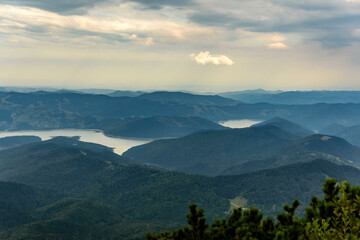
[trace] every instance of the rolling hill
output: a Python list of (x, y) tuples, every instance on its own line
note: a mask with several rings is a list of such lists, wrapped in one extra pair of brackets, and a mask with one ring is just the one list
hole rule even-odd
[(332, 124), (319, 131), (322, 133), (324, 133), (332, 135), (341, 137), (345, 139), (352, 144), (358, 146), (360, 146), (360, 125), (356, 125), (347, 127), (340, 124)]
[(224, 99), (217, 96), (195, 95), (181, 93), (179, 98), (168, 93), (164, 96), (171, 96), (158, 98), (146, 97), (151, 95), (142, 95), (138, 97), (111, 97), (103, 95), (81, 94), (68, 92), (62, 93), (56, 93), (43, 92), (42, 94), (30, 93), (0, 92), (0, 130), (45, 129), (74, 128), (99, 128), (99, 121), (106, 119), (136, 118), (144, 118), (158, 116), (188, 116), (199, 117), (215, 121), (224, 121), (232, 119), (268, 119), (279, 117), (299, 123), (311, 130), (318, 130), (327, 125), (337, 122), (348, 126), (360, 124), (360, 109), (359, 104), (350, 103), (344, 104), (284, 105), (264, 103), (250, 104), (241, 103), (231, 99)]
[(308, 136), (314, 134), (312, 131), (308, 130), (297, 124), (289, 121), (285, 119), (277, 117), (276, 117), (254, 125), (252, 125), (252, 127), (267, 126), (274, 126), (279, 128), (282, 129), (282, 130), (292, 134), (295, 136), (303, 137)]
[(232, 99), (219, 96), (215, 95), (198, 95), (187, 93), (181, 92), (177, 92), (157, 91), (159, 92), (146, 93), (142, 94), (137, 98), (145, 99), (158, 102), (169, 103), (190, 104), (202, 106), (232, 106), (240, 103), (240, 102)]
[(9, 222), (0, 228), (0, 237), (6, 239), (36, 239), (40, 237), (63, 239), (73, 236), (83, 239), (142, 239), (147, 231), (161, 231), (181, 226), (186, 221), (183, 217), (187, 210), (187, 205), (195, 201), (204, 209), (208, 218), (224, 217), (231, 206), (229, 200), (239, 204), (239, 198), (243, 207), (258, 206), (267, 215), (273, 215), (280, 210), (282, 204), (291, 202), (296, 197), (303, 203), (307, 203), (312, 195), (321, 193), (322, 183), (327, 177), (334, 177), (340, 180), (348, 180), (355, 184), (360, 183), (360, 171), (352, 167), (339, 165), (323, 160), (317, 160), (249, 173), (245, 175), (208, 177), (165, 171), (157, 168), (129, 163), (126, 159), (122, 158), (99, 146), (79, 142), (75, 139), (55, 138), (57, 139), (25, 145), (0, 152), (0, 177), (2, 181), (10, 180), (17, 183), (0, 183), (0, 202), (3, 210), (10, 214), (6, 218)]
[(158, 165), (173, 170), (194, 174), (211, 175), (209, 176), (224, 174), (240, 174), (257, 170), (276, 167), (294, 163), (308, 161), (320, 158), (326, 159), (343, 164), (356, 166), (360, 165), (360, 149), (350, 144), (341, 138), (322, 135), (312, 135), (307, 137), (301, 138), (272, 125), (260, 125), (260, 126), (248, 128), (200, 132), (176, 139), (160, 140), (154, 141), (147, 144), (131, 148), (122, 155), (137, 161)]
[(226, 129), (226, 128), (212, 121), (197, 117), (179, 117), (155, 116), (153, 117), (145, 118), (115, 119), (108, 119), (101, 122), (101, 127), (104, 131), (105, 134), (116, 136), (132, 137), (143, 138), (153, 138), (176, 137), (184, 136), (195, 132), (203, 130), (216, 129)]
[(360, 146), (360, 125), (354, 125), (356, 126), (352, 126), (345, 129), (338, 134), (341, 137), (345, 139), (351, 143), (357, 146)]
[(360, 184), (360, 170), (349, 166), (338, 165), (326, 160), (316, 159), (311, 161), (292, 164), (285, 166), (269, 169), (254, 172), (240, 175), (226, 176), (218, 176), (214, 178), (218, 188), (218, 194), (226, 197), (230, 199), (234, 199), (239, 196), (247, 200), (246, 207), (253, 206), (257, 206), (267, 215), (272, 215), (282, 210), (282, 206), (285, 202), (290, 203), (293, 199), (297, 199), (302, 203), (297, 214), (304, 214), (304, 209), (310, 201), (311, 197), (315, 195), (322, 196), (322, 183), (328, 178), (335, 178), (339, 181), (346, 180), (355, 185)]
[(221, 174), (224, 170), (255, 159), (266, 159), (272, 156), (274, 152), (290, 143), (296, 137), (273, 126), (263, 126), (254, 128), (234, 129), (198, 132), (181, 138), (175, 139), (157, 140), (150, 143), (132, 148), (125, 152), (123, 156), (147, 163), (154, 164), (174, 170), (193, 174), (212, 175), (216, 175)]
[(0, 150), (2, 150), (10, 148), (15, 147), (26, 144), (35, 142), (39, 142), (42, 141), (40, 137), (34, 136), (12, 136), (10, 137), (6, 137), (0, 138)]
[(343, 125), (337, 123), (333, 123), (320, 129), (318, 133), (331, 135), (336, 136), (338, 136), (338, 134), (345, 130), (346, 130), (347, 127)]
[[(44, 142), (30, 144), (2, 151), (0, 155), (0, 180), (22, 183), (35, 187), (55, 191), (72, 197), (98, 199), (104, 202), (121, 208), (125, 214), (133, 219), (144, 220), (151, 218), (153, 220), (160, 220), (168, 213), (176, 217), (178, 212), (186, 213), (187, 205), (192, 202), (198, 202), (212, 209), (212, 216), (218, 216), (226, 208), (227, 200), (216, 195), (209, 187), (207, 181), (197, 181), (202, 177), (194, 177), (183, 174), (164, 171), (157, 168), (137, 165), (126, 159), (99, 145), (79, 142), (75, 139), (58, 137)], [(159, 211), (164, 206), (166, 211)], [(203, 189), (210, 190), (204, 194)], [(208, 198), (214, 200), (209, 203)], [(168, 217), (169, 221), (174, 219)]]
[(218, 95), (231, 98), (249, 103), (254, 103), (265, 102), (275, 104), (305, 104), (328, 103), (360, 103), (360, 91), (288, 91), (284, 92), (278, 91), (267, 91), (259, 89), (260, 90), (249, 91), (231, 92), (221, 93)]

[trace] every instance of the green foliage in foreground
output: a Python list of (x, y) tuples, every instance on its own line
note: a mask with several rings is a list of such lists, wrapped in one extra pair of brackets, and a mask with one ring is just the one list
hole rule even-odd
[(344, 240), (353, 240), (360, 239), (360, 186), (351, 186), (347, 181), (340, 184), (334, 179), (328, 179), (323, 185), (324, 199), (320, 199), (313, 197), (306, 211), (305, 217), (298, 219), (295, 215), (296, 208), (300, 205), (298, 201), (294, 200), (291, 206), (286, 205), (283, 207), (285, 212), (278, 215), (276, 222), (271, 218), (263, 219), (263, 215), (256, 208), (252, 208), (244, 210), (240, 208), (234, 210), (232, 214), (228, 219), (216, 220), (210, 225), (206, 224), (206, 220), (202, 209), (197, 209), (196, 204), (190, 204), (190, 211), (187, 215), (187, 221), (189, 226), (169, 232), (165, 232), (158, 234), (154, 234), (148, 233), (146, 239), (151, 240), (230, 240), (273, 239), (280, 240), (284, 239), (329, 240), (335, 239)]

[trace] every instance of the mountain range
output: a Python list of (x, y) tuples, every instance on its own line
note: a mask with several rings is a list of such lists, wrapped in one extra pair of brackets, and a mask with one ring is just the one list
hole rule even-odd
[(277, 118), (249, 128), (205, 131), (192, 134), (181, 138), (157, 140), (144, 145), (134, 147), (125, 152), (123, 155), (136, 161), (163, 167), (169, 169), (187, 173), (207, 175), (236, 174), (249, 172), (257, 170), (282, 166), (298, 162), (303, 162), (321, 158), (342, 164), (349, 165), (360, 166), (360, 148), (354, 146), (350, 144), (344, 139), (337, 137), (318, 134), (310, 135), (312, 133), (304, 129), (299, 126), (288, 121)]
[[(360, 153), (359, 142), (360, 106), (357, 102), (357, 92), (285, 92), (278, 91), (270, 92), (260, 90), (220, 95), (203, 95), (181, 92), (165, 92), (117, 91), (105, 89), (63, 90), (55, 89), (19, 89), (25, 93), (10, 92), (15, 89), (4, 88), (0, 95), (0, 130), (29, 130), (70, 128), (81, 129), (98, 129), (111, 136), (143, 138), (164, 138), (130, 149), (122, 155), (115, 154), (112, 148), (92, 143), (79, 141), (79, 137), (57, 137), (46, 141), (34, 136), (24, 136), (0, 138), (0, 239), (144, 239), (146, 232), (158, 232), (183, 227), (188, 204), (196, 202), (200, 208), (204, 208), (207, 219), (226, 218), (234, 207), (258, 207), (265, 216), (274, 216), (282, 210), (282, 204), (290, 203), (296, 198), (300, 200), (298, 215), (304, 214), (305, 207), (313, 195), (322, 196), (322, 183), (329, 178), (350, 181), (352, 185), (360, 184)], [(226, 128), (215, 122), (240, 119), (254, 119), (263, 121), (250, 127), (239, 129)], [(270, 99), (264, 102), (255, 99)]]
[(351, 143), (357, 146), (360, 146), (360, 125), (356, 125), (347, 127), (340, 124), (332, 124), (320, 130), (320, 132), (325, 133), (332, 135), (341, 137), (345, 139)]
[(136, 118), (150, 118), (156, 116), (163, 116), (172, 117), (176, 116), (191, 117), (199, 117), (213, 121), (222, 121), (238, 119), (253, 119), (266, 120), (276, 117), (280, 117), (301, 124), (311, 131), (321, 129), (325, 126), (336, 123), (348, 126), (360, 124), (360, 105), (355, 103), (333, 104), (290, 105), (286, 104), (274, 104), (264, 103), (248, 104), (217, 96), (197, 95), (185, 93), (169, 92), (158, 92), (146, 94), (135, 97), (111, 97), (104, 95), (69, 93), (57, 93), (43, 92), (42, 94), (30, 93), (0, 92), (0, 130), (47, 129), (72, 128), (100, 128), (102, 120), (113, 119)]
[(173, 172), (151, 166), (140, 165), (112, 153), (109, 149), (95, 144), (83, 143), (73, 138), (58, 137), (52, 140), (28, 144), (6, 150), (0, 151), (0, 204), (5, 215), (0, 218), (0, 237), (8, 239), (38, 239), (39, 237), (64, 239), (74, 237), (84, 239), (111, 239), (115, 238), (128, 239), (142, 239), (147, 231), (158, 231), (181, 226), (185, 220), (181, 217), (187, 212), (187, 205), (193, 202), (206, 209), (207, 218), (225, 217), (230, 207), (230, 202), (244, 207), (257, 206), (266, 214), (271, 216), (281, 209), (282, 204), (290, 202), (297, 197), (303, 203), (307, 203), (313, 194), (321, 194), (321, 184), (325, 178), (334, 177), (340, 180), (348, 180), (355, 184), (360, 183), (360, 171), (354, 167), (340, 165), (324, 160), (316, 160), (239, 175), (208, 177)]
[(184, 136), (195, 132), (203, 130), (216, 129), (226, 129), (226, 128), (214, 122), (199, 117), (181, 116), (153, 116), (155, 117), (137, 118), (115, 119), (109, 119), (103, 120), (100, 124), (100, 128), (103, 129), (104, 133), (108, 135), (117, 136), (141, 138), (153, 138), (176, 137)]
[(267, 91), (260, 89), (256, 90), (248, 91), (238, 91), (221, 93), (218, 95), (249, 103), (254, 103), (265, 102), (273, 104), (306, 104), (329, 103), (360, 103), (360, 91), (284, 91)]

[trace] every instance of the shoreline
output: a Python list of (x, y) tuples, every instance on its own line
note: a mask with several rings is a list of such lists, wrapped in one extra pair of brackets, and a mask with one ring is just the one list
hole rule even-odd
[(61, 128), (55, 129), (57, 128), (53, 129), (36, 129), (16, 130), (8, 130), (0, 131), (0, 135), (2, 133), (6, 133), (25, 132), (38, 132), (57, 131), (72, 131), (70, 130), (78, 131), (82, 131), (95, 132), (100, 133), (107, 137), (117, 139), (136, 140), (142, 141), (141, 140), (151, 141), (161, 139), (165, 139), (169, 137), (161, 138), (148, 138), (132, 137), (120, 136), (112, 135), (107, 133), (103, 130), (99, 129), (92, 129), (72, 128)]

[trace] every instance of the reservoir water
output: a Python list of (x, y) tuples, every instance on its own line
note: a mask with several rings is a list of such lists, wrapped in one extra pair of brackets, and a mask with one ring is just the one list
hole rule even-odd
[(104, 135), (101, 131), (93, 130), (66, 129), (61, 129), (59, 130), (32, 130), (4, 132), (0, 132), (0, 138), (10, 136), (17, 136), (32, 135), (40, 137), (43, 140), (48, 140), (54, 137), (59, 136), (65, 136), (70, 137), (75, 136), (79, 136), (81, 141), (95, 143), (103, 145), (109, 147), (113, 148), (115, 153), (121, 154), (130, 148), (135, 146), (145, 144), (155, 139), (139, 139), (131, 138), (109, 137)]
[(241, 128), (250, 127), (252, 125), (262, 122), (261, 120), (243, 119), (239, 120), (231, 120), (227, 121), (219, 122), (220, 125), (231, 128)]
[[(148, 143), (156, 139), (146, 139), (117, 137), (113, 137), (105, 136), (102, 131), (96, 130), (70, 129), (59, 129), (57, 130), (35, 130), (13, 131), (8, 131), (0, 132), (0, 138), (4, 137), (13, 136), (27, 136), (31, 135), (40, 137), (43, 141), (48, 140), (54, 137), (59, 136), (64, 136), (68, 137), (79, 136), (81, 141), (95, 143), (103, 145), (114, 149), (114, 153), (121, 154), (126, 151), (132, 147)], [(259, 120), (244, 119), (240, 120), (231, 120), (218, 123), (222, 125), (231, 128), (244, 128), (260, 122)]]

